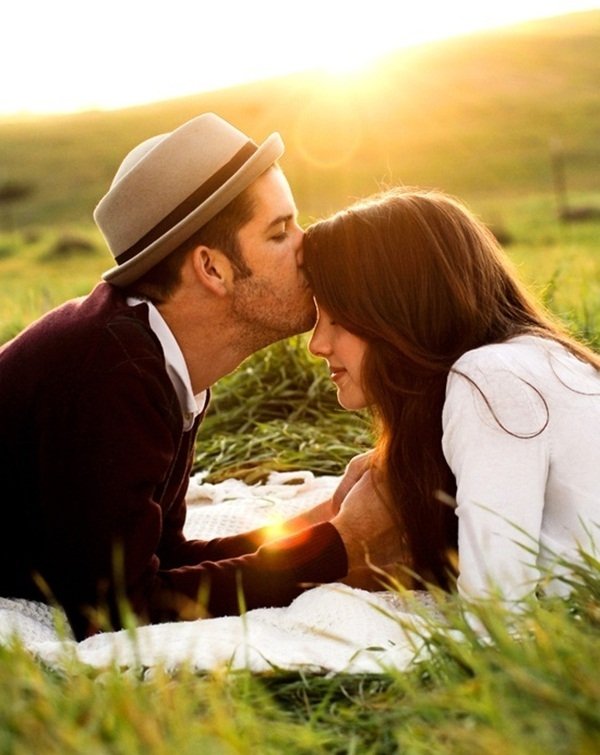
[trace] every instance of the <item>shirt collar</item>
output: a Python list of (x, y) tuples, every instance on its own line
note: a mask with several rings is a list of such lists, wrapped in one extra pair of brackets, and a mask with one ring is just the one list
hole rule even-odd
[(185, 431), (191, 429), (195, 419), (205, 409), (208, 398), (208, 394), (206, 390), (198, 394), (193, 393), (188, 369), (182, 352), (172, 332), (156, 307), (152, 302), (136, 297), (127, 297), (128, 306), (146, 305), (148, 309), (148, 316), (149, 326), (159, 340), (164, 355), (165, 367), (178, 398), (183, 417)]

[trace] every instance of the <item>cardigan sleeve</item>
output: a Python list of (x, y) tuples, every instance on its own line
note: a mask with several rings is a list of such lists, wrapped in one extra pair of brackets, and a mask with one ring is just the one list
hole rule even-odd
[(316, 584), (342, 579), (347, 573), (347, 553), (337, 529), (328, 521), (305, 529), (290, 537), (268, 543), (252, 553), (227, 559), (204, 561), (198, 564), (158, 572), (150, 602), (152, 611), (149, 619), (154, 621), (176, 618), (194, 618), (203, 614), (212, 616), (235, 615), (246, 609), (286, 605), (305, 589)]
[(468, 597), (483, 597), (498, 593), (506, 599), (518, 599), (533, 589), (540, 576), (535, 562), (539, 546), (549, 461), (548, 410), (541, 391), (523, 375), (519, 375), (490, 348), (484, 353), (473, 352), (459, 361), (449, 376), (443, 415), (443, 452), (457, 482), (456, 504), (459, 523), (459, 592)]
[(251, 542), (244, 536), (186, 543), (182, 533), (185, 490), (194, 434), (175, 432), (170, 397), (156, 371), (131, 369), (131, 365), (121, 365), (114, 372), (89, 379), (79, 392), (51, 405), (53, 414), (62, 402), (63, 417), (46, 415), (40, 434), (40, 457), (43, 461), (42, 508), (47, 542), (40, 560), (41, 570), (54, 595), (65, 608), (77, 637), (87, 636), (101, 626), (96, 617), (89, 621), (89, 608), (104, 610), (113, 627), (121, 625), (119, 606), (124, 599), (143, 621), (157, 622), (198, 615), (200, 601), (212, 616), (239, 612), (241, 607), (251, 608), (286, 604), (302, 591), (304, 585), (345, 577), (347, 565), (345, 548), (333, 524), (318, 525), (294, 537), (242, 555)]

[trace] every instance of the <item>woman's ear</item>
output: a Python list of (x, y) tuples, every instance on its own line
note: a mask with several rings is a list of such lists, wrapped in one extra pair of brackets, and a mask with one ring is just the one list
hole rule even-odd
[(191, 256), (192, 267), (197, 281), (214, 295), (221, 296), (225, 296), (230, 290), (230, 284), (233, 278), (233, 273), (231, 264), (228, 258), (220, 251), (216, 249), (201, 245), (197, 247), (192, 251)]

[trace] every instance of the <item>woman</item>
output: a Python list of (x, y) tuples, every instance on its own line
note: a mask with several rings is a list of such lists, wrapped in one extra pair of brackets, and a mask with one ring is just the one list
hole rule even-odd
[(305, 237), (304, 262), (320, 313), (309, 349), (328, 361), (340, 404), (349, 410), (371, 407), (380, 433), (372, 464), (379, 471), (406, 538), (409, 566), (422, 580), (448, 586), (458, 548), (458, 589), (464, 596), (481, 597), (497, 592), (507, 599), (519, 599), (536, 586), (563, 593), (565, 584), (547, 577), (561, 572), (557, 560), (577, 559), (579, 547), (589, 551), (600, 524), (600, 357), (568, 335), (526, 292), (492, 234), (460, 203), (439, 193), (396, 189), (371, 198), (310, 227)]

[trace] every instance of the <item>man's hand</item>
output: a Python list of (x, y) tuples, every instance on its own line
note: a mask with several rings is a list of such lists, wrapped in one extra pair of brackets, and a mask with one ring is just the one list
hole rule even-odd
[(364, 472), (344, 498), (340, 511), (331, 521), (338, 531), (345, 545), (348, 557), (348, 571), (371, 565), (380, 566), (402, 561), (405, 554), (401, 530), (390, 503), (385, 497), (385, 488), (382, 482), (377, 483), (373, 469)]

